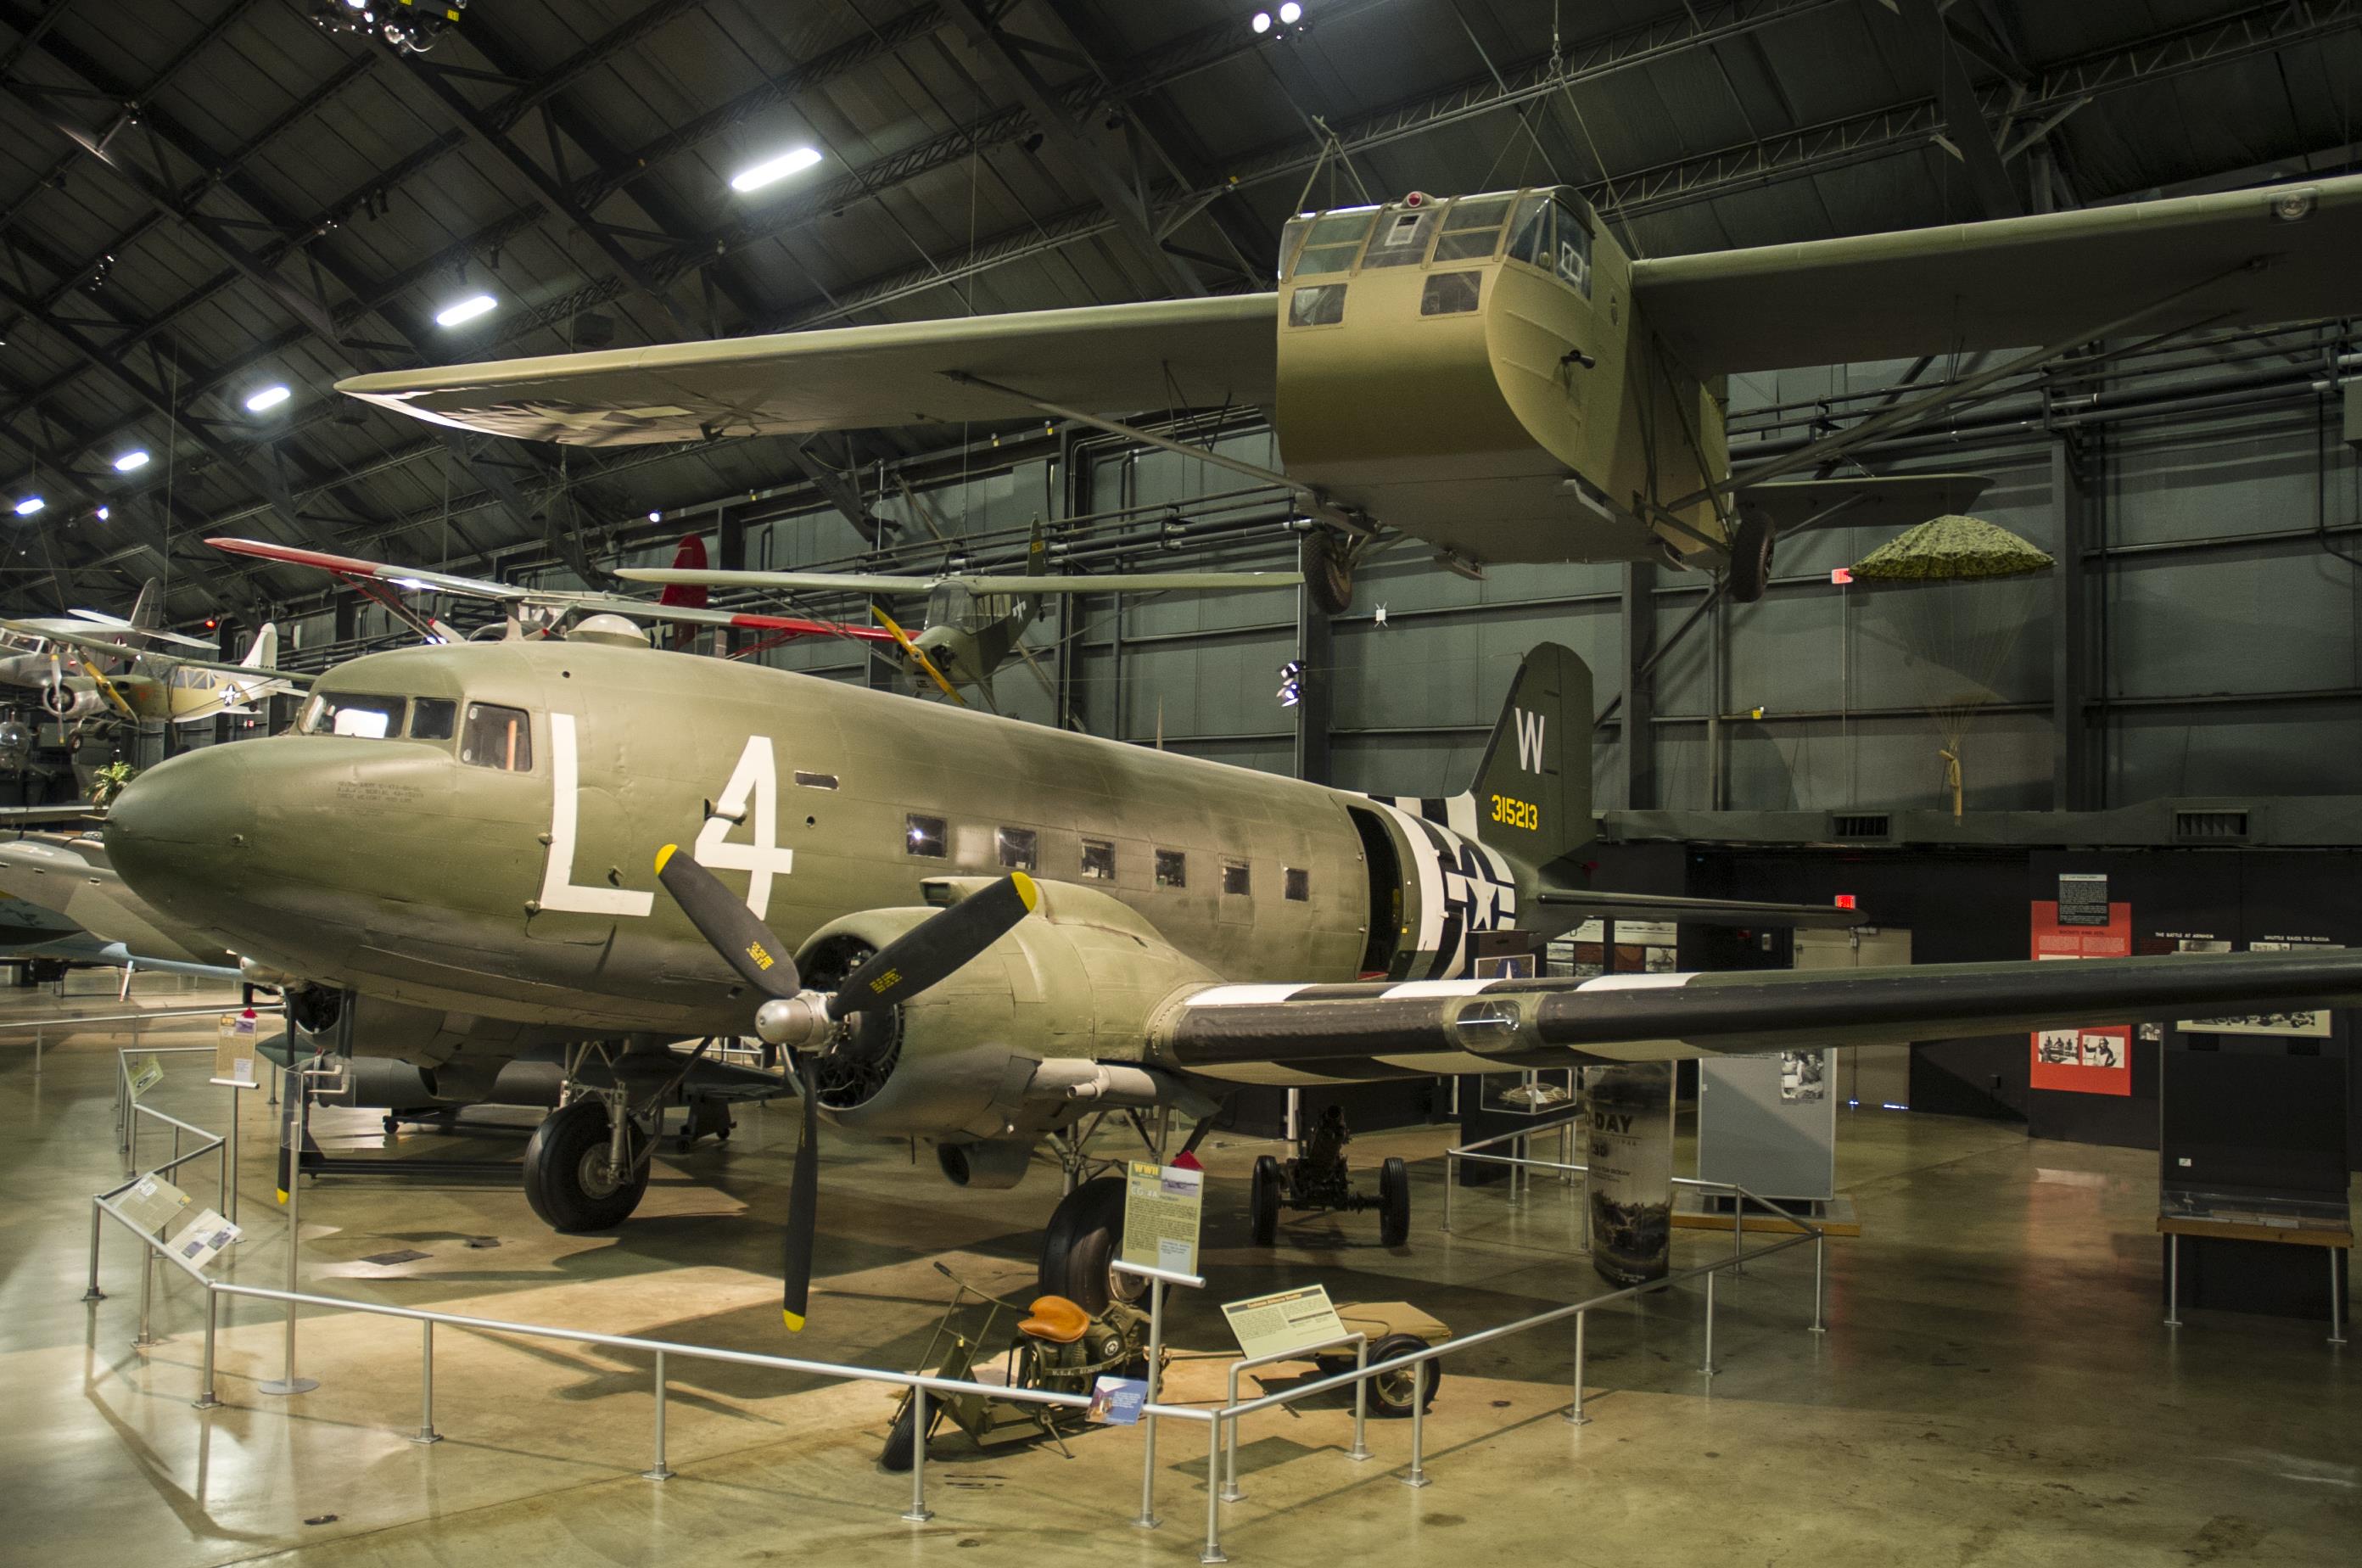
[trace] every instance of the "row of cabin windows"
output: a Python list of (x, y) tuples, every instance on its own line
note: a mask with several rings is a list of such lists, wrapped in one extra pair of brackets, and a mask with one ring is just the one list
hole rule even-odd
[(457, 738), (459, 760), (469, 765), (512, 772), (530, 772), (533, 764), (530, 718), (523, 710), (495, 704), (469, 702), (465, 704), (450, 700), (359, 693), (315, 692), (298, 719), (297, 733), (371, 739), (403, 739), (447, 745)]
[[(945, 858), (949, 852), (947, 820), (941, 817), (911, 812), (906, 816), (905, 853), (917, 857)], [(1035, 830), (1003, 826), (995, 830), (996, 858), (1002, 868), (1030, 872), (1038, 871), (1039, 835)], [(1116, 848), (1111, 840), (1082, 836), (1077, 871), (1085, 880), (1114, 881), (1116, 875)], [(1158, 848), (1153, 851), (1154, 886), (1179, 889), (1187, 886), (1187, 856), (1184, 851)], [(1221, 863), (1221, 890), (1224, 895), (1244, 897), (1251, 893), (1251, 871), (1246, 862), (1226, 858)], [(1290, 901), (1309, 901), (1308, 869), (1283, 867), (1283, 894)]]
[[(1520, 202), (1511, 222), (1508, 197), (1462, 198), (1445, 209), (1372, 210), (1330, 215), (1310, 220), (1291, 280), (1422, 261), (1433, 266), (1452, 260), (1490, 259), (1507, 234), (1502, 257), (1548, 271), (1588, 300), (1592, 291), (1592, 234), (1582, 214), (1547, 196), (1531, 195)], [(1432, 271), (1422, 282), (1419, 315), (1438, 316), (1475, 312), (1480, 306), (1483, 274), (1477, 271)], [(1300, 283), (1288, 297), (1288, 324), (1299, 327), (1340, 325), (1344, 318), (1348, 283)], [(1426, 243), (1431, 235), (1434, 242), (1430, 259)]]

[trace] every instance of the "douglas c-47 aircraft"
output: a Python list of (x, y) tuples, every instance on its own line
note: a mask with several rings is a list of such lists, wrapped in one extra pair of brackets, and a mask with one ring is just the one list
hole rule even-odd
[[(1079, 1166), (1077, 1127), (1106, 1109), (1169, 1110), (1204, 1128), (1234, 1085), (1308, 1085), (1870, 1043), (2362, 999), (2362, 953), (2163, 957), (1863, 971), (1472, 979), (1471, 935), (1512, 925), (1550, 933), (1602, 910), (1747, 923), (1840, 917), (1827, 910), (1626, 898), (1562, 885), (1556, 873), (1590, 837), (1590, 675), (1573, 653), (1543, 644), (1520, 664), (1470, 791), (1442, 801), (1373, 797), (774, 669), (653, 650), (626, 621), (594, 616), (564, 638), (403, 648), (357, 658), (320, 678), (293, 734), (192, 751), (135, 779), (110, 812), (106, 847), (132, 890), (238, 954), (255, 977), (282, 982), (308, 1046), (409, 1061), (441, 1099), (474, 1099), (517, 1056), (560, 1048), (570, 1093), (527, 1150), (526, 1195), (562, 1231), (608, 1228), (629, 1215), (646, 1184), (658, 1107), (684, 1082), (703, 1093), (777, 1095), (784, 1080), (672, 1044), (754, 1033), (789, 1055), (808, 1122), (789, 1208), (786, 1312), (802, 1320), (816, 1209), (818, 1117), (859, 1132), (928, 1138), (955, 1184), (1012, 1186), (1046, 1140)], [(1102, 1305), (1122, 1209), (1120, 1180), (1079, 1185), (1050, 1220), (1042, 1288)]]

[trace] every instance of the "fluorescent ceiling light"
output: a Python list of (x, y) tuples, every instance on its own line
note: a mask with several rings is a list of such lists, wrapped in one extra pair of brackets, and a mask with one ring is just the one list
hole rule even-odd
[(247, 398), (244, 405), (249, 413), (262, 413), (285, 403), (292, 395), (289, 388), (283, 384), (275, 384), (255, 392)]
[(14, 507), (15, 513), (21, 516), (31, 516), (43, 510), (46, 503), (44, 498), (35, 495), (20, 501)]
[(1279, 7), (1278, 14), (1279, 20), (1285, 25), (1294, 26), (1300, 18), (1302, 14), (1301, 6), (1293, 0), (1288, 0)]
[(816, 149), (802, 147), (753, 166), (734, 176), (730, 182), (733, 188), (742, 193), (751, 192), (768, 185), (781, 179), (816, 166), (822, 160), (822, 154)]
[(144, 467), (150, 461), (150, 454), (143, 449), (135, 449), (125, 453), (114, 459), (113, 467), (119, 472), (128, 473)]
[(497, 302), (492, 295), (480, 293), (454, 304), (441, 310), (435, 318), (438, 326), (448, 327), (456, 326), (482, 316), (496, 308)]

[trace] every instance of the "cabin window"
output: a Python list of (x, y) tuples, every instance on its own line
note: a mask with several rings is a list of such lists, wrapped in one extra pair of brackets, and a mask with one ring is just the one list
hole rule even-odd
[(1444, 217), (1441, 234), (1435, 246), (1433, 260), (1437, 262), (1490, 259), (1496, 251), (1512, 201), (1507, 196), (1487, 196), (1455, 200)]
[(996, 843), (999, 863), (1002, 867), (1031, 872), (1036, 868), (1037, 835), (1034, 830), (1001, 827), (996, 831)]
[(460, 740), (460, 759), (463, 763), (498, 770), (523, 772), (532, 769), (530, 718), (523, 710), (481, 703), (469, 703)]
[(304, 713), (301, 733), (381, 739), (401, 733), (406, 702), (404, 698), (348, 693), (318, 693), (314, 696)]
[(1434, 228), (1438, 215), (1435, 208), (1424, 207), (1394, 212), (1386, 217), (1362, 260), (1363, 271), (1385, 267), (1419, 264), (1424, 259), (1428, 237)]
[(1591, 295), (1592, 275), (1591, 233), (1585, 215), (1562, 197), (1559, 201), (1552, 266), (1561, 280), (1573, 287), (1587, 299)]
[(1290, 326), (1317, 326), (1341, 324), (1343, 318), (1347, 284), (1337, 283), (1297, 287), (1289, 298), (1289, 323)]
[(1080, 874), (1084, 878), (1113, 881), (1115, 878), (1115, 855), (1113, 843), (1108, 841), (1086, 838), (1081, 842)]
[(1366, 210), (1321, 215), (1311, 222), (1292, 276), (1300, 277), (1349, 272), (1372, 228), (1376, 214)]
[(1427, 316), (1473, 312), (1479, 307), (1482, 273), (1469, 271), (1430, 274), (1424, 281), (1419, 315)]
[(1221, 890), (1224, 895), (1244, 897), (1250, 894), (1250, 867), (1245, 862), (1225, 861), (1222, 867)]
[(947, 856), (947, 829), (945, 820), (940, 817), (912, 813), (906, 816), (905, 853), (911, 856), (939, 858)]
[(1154, 855), (1154, 879), (1156, 887), (1179, 889), (1187, 886), (1185, 852), (1158, 849)]
[(800, 787), (833, 790), (839, 788), (839, 781), (836, 775), (798, 770), (793, 773), (794, 783)]
[(1308, 869), (1289, 867), (1284, 870), (1284, 896), (1288, 901), (1308, 901)]
[(455, 736), (458, 704), (452, 701), (435, 699), (416, 699), (412, 705), (409, 737), (417, 740), (447, 741)]

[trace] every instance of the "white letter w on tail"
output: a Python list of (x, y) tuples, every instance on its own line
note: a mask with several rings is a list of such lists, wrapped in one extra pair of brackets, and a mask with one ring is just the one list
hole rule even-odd
[(1541, 774), (1546, 713), (1529, 712), (1520, 709), (1515, 711), (1518, 751), (1522, 769), (1538, 775)]

